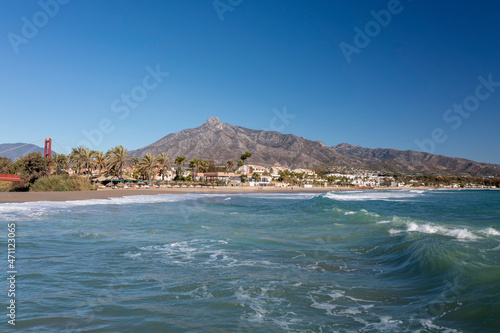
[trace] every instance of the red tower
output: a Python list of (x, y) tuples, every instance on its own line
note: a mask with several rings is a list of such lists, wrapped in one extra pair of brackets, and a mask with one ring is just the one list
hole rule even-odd
[(50, 138), (46, 139), (45, 138), (45, 142), (44, 155), (46, 157), (51, 158), (51, 149), (52, 139)]

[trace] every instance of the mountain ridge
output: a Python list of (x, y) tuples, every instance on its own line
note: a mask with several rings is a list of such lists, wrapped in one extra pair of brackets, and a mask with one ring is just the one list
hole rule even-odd
[(491, 164), (477, 162), (462, 158), (449, 157), (411, 150), (404, 151), (388, 148), (367, 148), (343, 143), (330, 147), (321, 141), (313, 141), (291, 134), (284, 134), (274, 131), (256, 130), (224, 123), (216, 117), (210, 117), (205, 123), (200, 126), (169, 134), (151, 144), (139, 149), (131, 151), (132, 157), (141, 157), (148, 153), (157, 154), (165, 152), (171, 157), (185, 155), (189, 160), (194, 158), (211, 159), (221, 164), (230, 159), (236, 161), (242, 153), (248, 150), (253, 154), (248, 163), (270, 166), (277, 162), (284, 166), (291, 168), (308, 167), (312, 168), (321, 167), (351, 167), (389, 173), (449, 175), (467, 175), (471, 176), (500, 175), (500, 169)]
[[(274, 131), (254, 130), (221, 122), (217, 117), (211, 117), (201, 126), (169, 134), (150, 145), (131, 152), (133, 157), (139, 157), (149, 153), (157, 154), (164, 152), (171, 156), (186, 155), (189, 160), (195, 157), (203, 159), (213, 158), (216, 162), (224, 162), (229, 159), (235, 160), (239, 159), (240, 154), (248, 150), (252, 151), (251, 163), (272, 164), (277, 162), (290, 167), (299, 167), (305, 164), (317, 166), (331, 160), (345, 164), (351, 160), (344, 161), (344, 157), (330, 149), (326, 144), (301, 138), (291, 134), (284, 134)], [(304, 146), (312, 150), (312, 156), (304, 153)]]

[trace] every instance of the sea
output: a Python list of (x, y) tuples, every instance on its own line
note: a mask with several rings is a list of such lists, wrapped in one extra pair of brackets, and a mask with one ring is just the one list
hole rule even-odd
[[(98, 200), (55, 202), (0, 203), (1, 234), (4, 251), (1, 298), (3, 313), (0, 331), (37, 332), (500, 332), (500, 191), (476, 190), (399, 190), (395, 191), (305, 192), (229, 194), (170, 194), (135, 196)], [(15, 238), (15, 259), (13, 267), (7, 262), (8, 238)], [(15, 272), (15, 296), (9, 294), (12, 267)], [(11, 321), (9, 305), (14, 298), (15, 326)], [(8, 230), (13, 224), (15, 233)]]

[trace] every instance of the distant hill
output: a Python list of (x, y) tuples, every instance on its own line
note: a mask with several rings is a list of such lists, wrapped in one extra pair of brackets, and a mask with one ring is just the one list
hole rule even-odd
[(332, 147), (332, 149), (343, 155), (361, 159), (367, 168), (375, 170), (384, 170), (390, 172), (398, 172), (410, 174), (414, 174), (467, 175), (475, 176), (488, 175), (500, 175), (500, 169), (495, 169), (493, 165), (485, 163), (481, 163), (466, 159), (449, 157), (422, 152), (409, 150), (403, 151), (392, 149), (386, 149), (382, 148), (372, 149), (343, 143)]
[(215, 162), (222, 163), (230, 159), (237, 161), (240, 155), (248, 149), (253, 155), (246, 163), (259, 164), (270, 167), (276, 162), (289, 168), (312, 167), (344, 166), (383, 172), (409, 174), (462, 175), (480, 176), (493, 175), (500, 175), (500, 169), (496, 169), (490, 164), (476, 162), (460, 158), (455, 158), (414, 151), (401, 151), (393, 149), (375, 149), (365, 148), (344, 143), (330, 147), (320, 141), (313, 141), (290, 134), (283, 134), (278, 132), (249, 129), (224, 123), (215, 117), (211, 117), (201, 126), (170, 134), (155, 142), (142, 148), (131, 152), (133, 157), (141, 157), (148, 153), (157, 154), (165, 152), (173, 159), (177, 156), (184, 155), (190, 160), (194, 158), (207, 159), (213, 158)]
[[(3, 144), (0, 144), (0, 157), (7, 157), (14, 161), (20, 157), (28, 154), (32, 152), (39, 152), (44, 153), (44, 148), (32, 144), (20, 143), (7, 143)], [(52, 154), (56, 153), (52, 149)], [(19, 146), (21, 148), (15, 148)]]

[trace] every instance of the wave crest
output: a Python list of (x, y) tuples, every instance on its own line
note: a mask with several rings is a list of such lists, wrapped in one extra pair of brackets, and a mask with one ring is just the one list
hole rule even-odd
[(426, 191), (418, 190), (397, 190), (393, 191), (359, 191), (337, 192), (329, 192), (324, 196), (327, 198), (338, 201), (368, 201), (373, 200), (392, 201), (396, 201), (410, 199), (420, 197), (424, 195)]

